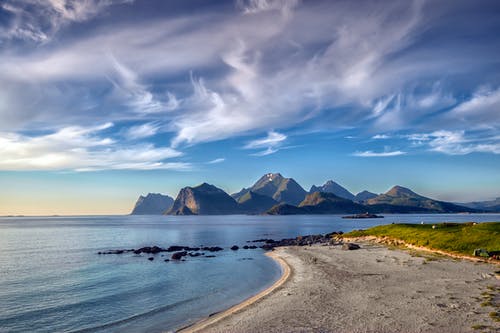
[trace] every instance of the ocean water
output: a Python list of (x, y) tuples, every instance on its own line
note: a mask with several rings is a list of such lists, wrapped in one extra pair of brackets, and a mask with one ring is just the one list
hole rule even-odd
[[(160, 332), (171, 331), (236, 304), (271, 285), (280, 276), (280, 268), (259, 249), (232, 251), (228, 249), (231, 245), (245, 246), (246, 241), (261, 238), (281, 239), (301, 235), (354, 230), (391, 222), (428, 223), (443, 221), (466, 222), (500, 221), (500, 215), (388, 215), (383, 219), (346, 220), (336, 215), (316, 216), (118, 216), (54, 217), (0, 217), (0, 332)], [(222, 246), (224, 251), (215, 253), (215, 258), (189, 258), (184, 262), (164, 262), (170, 253), (157, 254), (154, 261), (146, 260), (150, 255), (127, 253), (119, 255), (97, 255), (98, 251), (114, 249), (137, 248), (150, 245)]]

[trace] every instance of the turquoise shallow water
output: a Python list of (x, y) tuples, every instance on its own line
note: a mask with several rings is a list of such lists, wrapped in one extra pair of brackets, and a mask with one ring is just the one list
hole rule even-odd
[[(229, 251), (229, 247), (234, 244), (242, 246), (249, 240), (260, 238), (278, 239), (300, 235), (345, 231), (394, 222), (406, 222), (413, 223), (445, 221), (500, 221), (500, 215), (472, 215), (387, 215), (385, 219), (345, 220), (336, 215), (322, 216), (125, 216), (47, 217), (0, 217), (0, 332), (162, 332), (175, 329), (237, 303), (271, 285), (280, 276), (280, 268), (260, 250)], [(189, 258), (184, 262), (165, 262), (159, 253), (153, 262), (147, 260), (148, 255), (135, 255), (131, 253), (119, 255), (97, 255), (98, 251), (123, 248), (136, 248), (151, 245), (223, 246), (225, 250), (217, 253), (215, 258)]]

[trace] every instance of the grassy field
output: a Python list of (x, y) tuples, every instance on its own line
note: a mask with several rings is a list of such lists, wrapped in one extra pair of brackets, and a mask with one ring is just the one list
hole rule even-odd
[(386, 237), (403, 241), (409, 244), (426, 247), (432, 249), (471, 256), (475, 249), (481, 248), (489, 251), (500, 251), (500, 222), (489, 222), (476, 224), (470, 223), (442, 223), (434, 224), (434, 229), (432, 224), (394, 224), (378, 226), (365, 230), (354, 231), (344, 234), (345, 237), (358, 237), (367, 236)]

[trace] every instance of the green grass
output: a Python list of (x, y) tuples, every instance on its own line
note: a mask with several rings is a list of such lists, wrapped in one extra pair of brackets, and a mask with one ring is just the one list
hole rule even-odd
[(344, 234), (344, 237), (358, 237), (367, 236), (386, 237), (403, 241), (409, 244), (452, 253), (467, 255), (471, 256), (474, 250), (480, 248), (489, 251), (500, 251), (500, 222), (478, 223), (480, 224), (466, 223), (461, 224), (455, 223), (443, 223), (435, 224), (434, 230), (431, 224), (394, 224), (378, 226), (365, 230), (360, 230), (354, 231)]
[(490, 327), (485, 325), (481, 325), (477, 324), (479, 325), (474, 325), (473, 324), (472, 329), (477, 330), (484, 330)]

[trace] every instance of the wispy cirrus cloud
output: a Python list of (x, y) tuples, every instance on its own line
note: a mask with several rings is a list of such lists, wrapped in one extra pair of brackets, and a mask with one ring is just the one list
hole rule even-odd
[(130, 3), (134, 0), (6, 0), (0, 4), (0, 9), (6, 12), (8, 19), (4, 26), (0, 31), (0, 42), (12, 39), (18, 39), (39, 42), (46, 42), (64, 25), (71, 22), (80, 22), (85, 21), (97, 15), (108, 6), (119, 4)]
[(132, 111), (140, 113), (155, 113), (165, 111), (172, 111), (178, 108), (179, 102), (175, 96), (169, 92), (165, 93), (166, 100), (163, 101), (156, 96), (143, 84), (139, 80), (138, 75), (118, 61), (114, 56), (110, 55), (109, 57), (112, 63), (114, 71), (116, 75), (113, 77), (109, 77), (116, 90), (115, 95), (132, 109)]
[(276, 132), (271, 130), (266, 137), (259, 139), (253, 140), (247, 143), (243, 148), (246, 149), (250, 149), (254, 150), (259, 149), (265, 149), (258, 152), (251, 154), (254, 156), (266, 156), (277, 152), (283, 144), (287, 138), (287, 136), (281, 133)]
[(144, 143), (133, 145), (121, 145), (113, 139), (102, 135), (104, 131), (109, 130), (114, 126), (110, 122), (102, 125), (91, 127), (71, 126), (62, 128), (52, 133), (39, 135), (22, 135), (14, 133), (0, 132), (0, 170), (63, 170), (86, 171), (122, 169), (144, 170), (159, 169), (165, 169), (184, 170), (190, 168), (190, 164), (181, 162), (170, 162), (171, 159), (182, 156), (181, 152), (168, 147), (156, 147), (151, 144)]
[(490, 127), (500, 125), (500, 88), (494, 89), (486, 87), (480, 87), (471, 97), (471, 98), (461, 103), (450, 111), (447, 117), (461, 120), (462, 121), (482, 127)]
[(134, 140), (139, 139), (147, 138), (153, 136), (157, 134), (160, 128), (160, 126), (156, 123), (144, 123), (144, 124), (133, 126), (127, 129), (125, 133), (126, 138)]
[(488, 135), (484, 136), (478, 136), (470, 135), (468, 138), (465, 131), (453, 131), (441, 130), (436, 132), (409, 135), (408, 139), (414, 143), (415, 145), (427, 147), (429, 150), (450, 155), (464, 155), (472, 153), (487, 153), (500, 154), (500, 135), (492, 136)]
[(217, 158), (212, 160), (208, 162), (206, 163), (208, 164), (218, 164), (223, 162), (227, 159), (223, 158)]
[(373, 136), (372, 135), (372, 139), (377, 140), (389, 139), (392, 137), (386, 134), (378, 134)]
[(358, 151), (352, 154), (353, 156), (362, 157), (392, 157), (397, 156), (404, 155), (407, 153), (403, 151), (392, 151), (376, 152), (369, 150), (367, 151)]
[(242, 10), (244, 14), (255, 14), (275, 10), (281, 11), (284, 16), (290, 15), (293, 9), (299, 4), (300, 0), (237, 0), (236, 3), (238, 7)]
[[(0, 45), (0, 120), (0, 129), (12, 133), (41, 128), (58, 129), (73, 124), (88, 126), (104, 121), (134, 124), (127, 132), (139, 141), (161, 133), (175, 151), (186, 146), (271, 132), (281, 133), (294, 126), (309, 126), (316, 132), (358, 127), (366, 133), (391, 133), (389, 140), (397, 140), (398, 133), (410, 131), (429, 133), (444, 127), (449, 131), (462, 130), (464, 125), (498, 130), (498, 88), (485, 89), (480, 86), (500, 87), (497, 74), (499, 37), (491, 33), (499, 24), (494, 20), (483, 20), (487, 25), (462, 26), (458, 23), (469, 22), (467, 2), (458, 2), (453, 4), (415, 1), (403, 4), (397, 1), (363, 2), (354, 7), (346, 1), (316, 1), (312, 3), (277, 0), (256, 0), (240, 1), (231, 6), (204, 6), (194, 13), (186, 2), (158, 2), (153, 10), (141, 2), (103, 0), (67, 1), (7, 0), (0, 5), (9, 18), (0, 28), (4, 43)], [(18, 43), (11, 33), (22, 28), (33, 35)], [(264, 146), (257, 154), (272, 154), (284, 146)], [(456, 36), (468, 34), (467, 52), (463, 52), (463, 39)], [(478, 9), (485, 18), (494, 15), (486, 7)], [(378, 149), (368, 146), (361, 149), (373, 152)], [(114, 16), (114, 9), (120, 9), (120, 15)], [(122, 140), (123, 136), (115, 135), (113, 140)], [(40, 14), (47, 12), (47, 23)], [(119, 8), (111, 5), (129, 3)], [(452, 34), (446, 29), (456, 26)]]

